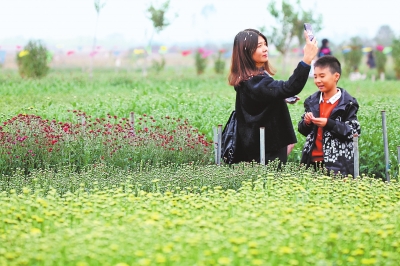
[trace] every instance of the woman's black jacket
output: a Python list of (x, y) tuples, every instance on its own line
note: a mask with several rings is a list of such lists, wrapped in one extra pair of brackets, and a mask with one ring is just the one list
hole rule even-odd
[(237, 149), (235, 161), (250, 161), (254, 160), (259, 163), (260, 157), (260, 127), (265, 127), (265, 152), (276, 151), (290, 144), (297, 142), (290, 115), (285, 98), (293, 96), (301, 92), (307, 81), (310, 69), (310, 66), (300, 62), (290, 77), (287, 81), (281, 81), (275, 80), (267, 74), (254, 76), (248, 80), (242, 82), (237, 86), (235, 86), (236, 94), (236, 102), (235, 106), (237, 121), (237, 129), (238, 133), (237, 140)]

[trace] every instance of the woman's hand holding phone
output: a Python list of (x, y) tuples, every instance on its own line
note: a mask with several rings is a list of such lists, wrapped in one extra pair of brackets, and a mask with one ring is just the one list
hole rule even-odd
[(308, 32), (305, 29), (304, 31), (304, 35), (306, 42), (306, 43), (303, 49), (304, 54), (303, 58), (303, 62), (304, 62), (307, 64), (311, 65), (312, 60), (314, 59), (318, 52), (318, 47), (317, 42), (315, 37), (312, 38), (312, 40), (310, 40)]
[(292, 97), (290, 97), (285, 99), (286, 103), (293, 104), (297, 102), (297, 101), (301, 99), (296, 95)]

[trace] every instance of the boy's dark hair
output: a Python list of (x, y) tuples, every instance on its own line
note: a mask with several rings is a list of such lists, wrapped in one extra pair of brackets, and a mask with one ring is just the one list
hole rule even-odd
[(327, 41), (329, 40), (325, 38), (323, 39), (322, 40), (322, 46), (325, 47), (326, 47), (329, 41)]
[(328, 67), (331, 73), (333, 74), (337, 72), (338, 73), (341, 75), (341, 65), (337, 58), (333, 56), (329, 55), (327, 55), (317, 59), (314, 64), (314, 68), (317, 67), (324, 68)]

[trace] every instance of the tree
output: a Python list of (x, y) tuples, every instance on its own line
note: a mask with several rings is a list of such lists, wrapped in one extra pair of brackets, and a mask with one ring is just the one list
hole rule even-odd
[(277, 26), (271, 26), (270, 29), (262, 28), (264, 32), (266, 29), (266, 35), (270, 43), (274, 44), (279, 53), (283, 54), (284, 60), (283, 68), (285, 71), (285, 64), (287, 55), (293, 40), (297, 40), (300, 45), (304, 44), (303, 30), (304, 30), (303, 26), (305, 22), (312, 24), (314, 33), (320, 30), (322, 19), (321, 15), (315, 15), (315, 12), (311, 10), (305, 10), (301, 8), (300, 0), (297, 0), (295, 6), (288, 0), (283, 0), (280, 11), (277, 9), (274, 1), (269, 4), (267, 8), (269, 12), (275, 20)]
[(389, 46), (390, 46), (391, 43), (395, 36), (393, 30), (388, 25), (384, 25), (380, 27), (374, 39), (374, 40), (378, 45)]
[(387, 56), (386, 55), (383, 51), (384, 47), (380, 45), (378, 45), (375, 54), (376, 61), (376, 65), (378, 73), (382, 78), (383, 80), (385, 73), (385, 69), (387, 60)]
[(358, 70), (360, 64), (363, 56), (362, 49), (363, 45), (361, 39), (358, 37), (352, 37), (350, 40), (348, 47), (349, 47), (349, 51), (344, 53), (344, 65), (346, 74), (348, 75), (352, 72)]
[(91, 53), (90, 70), (89, 74), (90, 78), (92, 78), (93, 66), (93, 59), (96, 45), (97, 31), (98, 26), (99, 16), (101, 9), (105, 6), (106, 2), (101, 3), (103, 2), (100, 0), (94, 0), (94, 4), (97, 15), (96, 20), (95, 31), (94, 36), (92, 49)]
[(394, 38), (391, 45), (392, 49), (392, 56), (393, 60), (394, 68), (396, 75), (397, 79), (399, 79), (400, 81), (400, 35), (398, 38)]
[(159, 8), (154, 7), (152, 3), (146, 11), (150, 14), (150, 18), (153, 23), (153, 26), (156, 32), (156, 33), (160, 33), (166, 27), (171, 24), (166, 19), (166, 14), (169, 8), (170, 0), (168, 0), (161, 4)]
[(34, 78), (40, 78), (46, 76), (49, 70), (48, 63), (48, 51), (46, 47), (42, 43), (40, 40), (30, 40), (24, 48), (24, 50), (18, 53), (16, 59), (19, 70), (19, 74), (23, 77)]
[[(151, 5), (147, 8), (148, 15), (149, 13), (149, 18), (152, 22), (155, 33), (159, 34), (160, 32), (170, 25), (170, 23), (166, 18), (166, 13), (168, 12), (170, 5), (170, 0), (166, 0), (166, 1), (162, 3), (159, 7), (155, 7), (153, 3), (149, 4)], [(148, 46), (146, 49), (147, 53), (146, 59), (151, 53), (151, 49), (152, 41), (154, 34), (154, 32), (151, 35)], [(161, 63), (156, 62), (153, 64), (164, 67), (165, 63), (165, 61), (163, 57), (162, 56)], [(146, 67), (144, 65), (143, 72), (143, 76), (147, 75)]]

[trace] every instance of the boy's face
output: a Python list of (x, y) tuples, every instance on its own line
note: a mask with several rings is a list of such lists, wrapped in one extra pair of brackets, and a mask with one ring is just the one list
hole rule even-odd
[(338, 81), (340, 77), (340, 74), (336, 72), (332, 74), (328, 66), (323, 68), (319, 67), (315, 67), (314, 70), (314, 82), (320, 91), (324, 93), (328, 93), (336, 92), (336, 86)]

